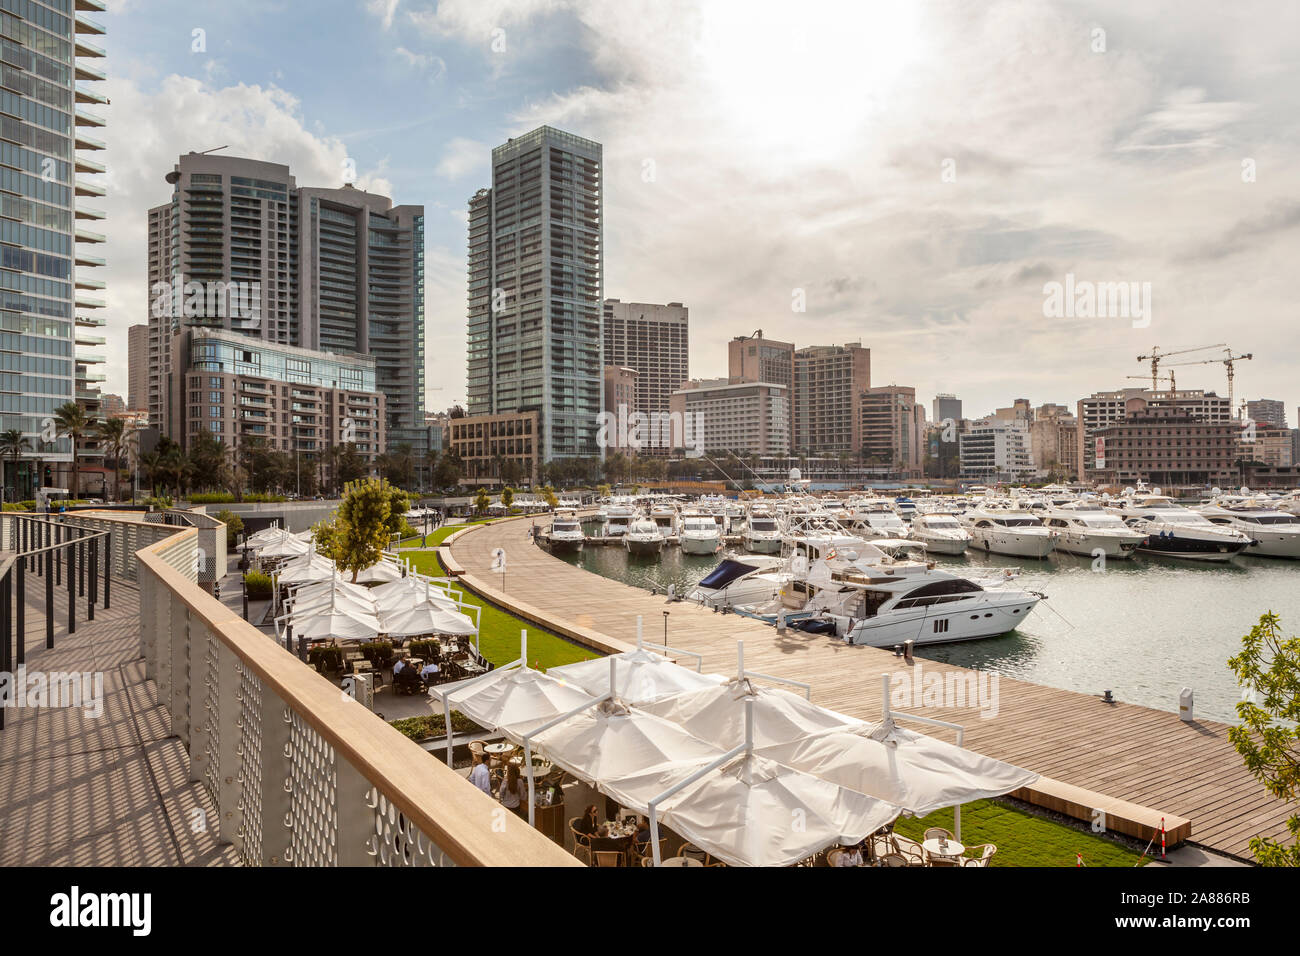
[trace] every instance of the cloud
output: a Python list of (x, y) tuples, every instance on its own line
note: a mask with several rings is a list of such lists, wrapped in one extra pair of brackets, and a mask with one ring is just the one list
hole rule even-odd
[(441, 57), (428, 53), (419, 53), (413, 52), (402, 46), (397, 46), (394, 51), (399, 57), (411, 67), (421, 71), (431, 72), (431, 79), (435, 80), (441, 78), (446, 72), (446, 63)]
[(369, 13), (379, 18), (384, 30), (391, 29), (396, 12), (399, 5), (399, 0), (367, 0), (366, 7)]
[(456, 137), (449, 142), (435, 169), (435, 174), (451, 180), (462, 179), (472, 172), (481, 173), (480, 178), (486, 179), (490, 178), (490, 160), (491, 146), (471, 139)]

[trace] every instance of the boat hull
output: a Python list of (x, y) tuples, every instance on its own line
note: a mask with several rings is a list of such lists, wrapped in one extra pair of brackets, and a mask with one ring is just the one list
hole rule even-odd
[(892, 647), (910, 640), (917, 646), (982, 639), (1000, 636), (1013, 631), (1028, 615), (1041, 599), (1028, 593), (1017, 592), (993, 601), (975, 602), (965, 609), (955, 604), (953, 610), (940, 613), (919, 614), (887, 619), (870, 618), (856, 621), (846, 637), (848, 643), (876, 647)]
[(1099, 549), (1107, 559), (1129, 559), (1141, 544), (1144, 539), (1138, 536), (1127, 537), (1119, 536), (1102, 536), (1068, 531), (1057, 533), (1055, 540), (1055, 550), (1061, 552), (1084, 557), (1096, 557)]
[(657, 555), (661, 553), (664, 542), (664, 538), (644, 539), (636, 539), (629, 537), (624, 537), (624, 543), (628, 552), (633, 555), (646, 556)]
[(1240, 543), (1213, 539), (1202, 539), (1165, 532), (1149, 535), (1138, 551), (1176, 559), (1215, 562), (1225, 562), (1230, 560), (1248, 546), (1245, 542)]
[(680, 546), (683, 553), (707, 555), (716, 554), (722, 547), (720, 536), (716, 535), (708, 537), (693, 537), (682, 535), (680, 539)]
[(974, 528), (969, 531), (971, 538), (970, 547), (990, 553), (1011, 556), (1044, 559), (1053, 551), (1054, 543), (1050, 535), (1030, 535), (1008, 531), (1002, 532), (979, 528)]
[(742, 540), (745, 548), (752, 553), (765, 554), (773, 554), (780, 553), (783, 543), (782, 537), (753, 539), (746, 535)]

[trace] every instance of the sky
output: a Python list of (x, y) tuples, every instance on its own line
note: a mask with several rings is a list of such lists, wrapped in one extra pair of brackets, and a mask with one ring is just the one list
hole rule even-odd
[[(682, 302), (690, 308), (692, 377), (725, 375), (727, 339), (755, 331), (802, 346), (859, 341), (872, 350), (872, 385), (912, 385), (926, 406), (936, 392), (957, 393), (969, 418), (1020, 399), (1071, 404), (1096, 390), (1140, 386), (1150, 367), (1137, 356), (1219, 344), (1169, 361), (1222, 357), (1222, 344), (1255, 357), (1237, 366), (1236, 398), (1281, 398), (1294, 428), (1300, 403), (1294, 271), (1300, 256), (1300, 4), (1197, 2), (854, 2), (726, 0), (107, 0), (106, 72), (107, 211), (108, 391), (126, 394), (126, 327), (147, 320), (146, 210), (170, 199), (164, 177), (182, 152), (226, 146), (226, 153), (289, 164), (300, 185), (339, 186), (350, 162), (359, 186), (426, 209), (428, 408), (464, 402), (466, 201), (490, 180), (490, 148), (545, 123), (604, 144), (605, 295), (629, 301)], [(1134, 283), (1142, 317), (1050, 307), (1051, 284)], [(1178, 387), (1227, 390), (1222, 364), (1178, 367)]]

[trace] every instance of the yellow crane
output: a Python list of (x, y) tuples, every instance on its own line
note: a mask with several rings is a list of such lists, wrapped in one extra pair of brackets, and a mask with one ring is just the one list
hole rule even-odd
[[(1171, 370), (1167, 376), (1157, 376), (1155, 380), (1169, 382), (1171, 392), (1177, 392), (1176, 386), (1175, 373)], [(1148, 376), (1142, 375), (1131, 375), (1125, 377), (1129, 379), (1137, 379), (1146, 380)]]
[(1226, 367), (1228, 388), (1228, 395), (1230, 415), (1236, 416), (1236, 411), (1233, 404), (1234, 400), (1234, 390), (1235, 362), (1253, 359), (1253, 353), (1238, 354), (1234, 355), (1231, 348), (1224, 347), (1227, 357), (1207, 360), (1196, 360), (1180, 363), (1170, 363), (1175, 366), (1209, 364), (1222, 364)]
[(1218, 343), (1214, 345), (1161, 353), (1158, 347), (1153, 347), (1151, 354), (1137, 356), (1139, 362), (1150, 360), (1151, 365), (1151, 371), (1152, 391), (1157, 390), (1159, 364), (1164, 359), (1173, 356), (1213, 348), (1225, 347), (1225, 343)]

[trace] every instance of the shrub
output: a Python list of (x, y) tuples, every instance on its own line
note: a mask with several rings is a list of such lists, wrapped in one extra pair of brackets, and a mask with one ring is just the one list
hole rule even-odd
[(408, 646), (410, 652), (412, 656), (423, 659), (439, 656), (441, 647), (439, 641), (428, 639), (417, 639), (410, 642)]
[(237, 542), (237, 538), (244, 528), (242, 519), (227, 509), (222, 509), (216, 513), (215, 518), (225, 523), (227, 531), (227, 549), (233, 549)]
[[(445, 736), (445, 723), (443, 713), (419, 716), (391, 721), (391, 725), (410, 739), (418, 741), (425, 738)], [(458, 711), (452, 711), (452, 726), (455, 733), (472, 733), (482, 731), (481, 727)]]
[(244, 578), (245, 586), (250, 599), (269, 599), (272, 594), (272, 580), (269, 575), (255, 571), (249, 571)]
[(343, 665), (343, 650), (340, 646), (328, 645), (321, 645), (309, 648), (308, 653), (308, 663), (314, 665), (319, 672), (334, 671), (340, 670)]
[(383, 667), (393, 658), (393, 647), (391, 642), (381, 641), (361, 644), (359, 648), (364, 658), (376, 667)]
[(205, 493), (190, 494), (189, 499), (190, 503), (195, 505), (232, 503), (236, 500), (234, 495), (227, 492), (203, 492)]
[(243, 502), (254, 503), (279, 503), (284, 502), (288, 499), (284, 495), (263, 493), (252, 493), (244, 495)]
[(171, 497), (167, 496), (156, 496), (145, 498), (142, 503), (151, 511), (161, 511), (169, 509), (173, 507), (173, 501)]

